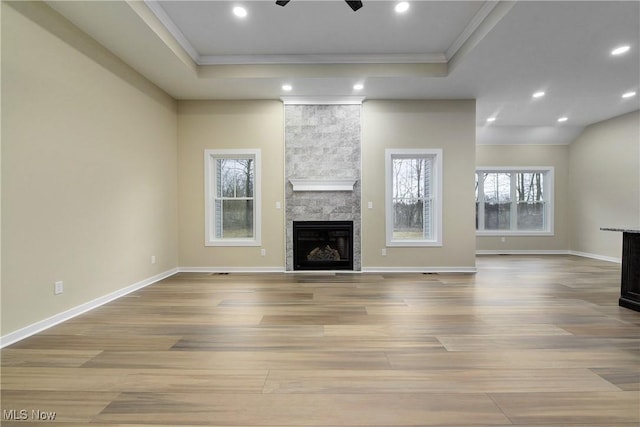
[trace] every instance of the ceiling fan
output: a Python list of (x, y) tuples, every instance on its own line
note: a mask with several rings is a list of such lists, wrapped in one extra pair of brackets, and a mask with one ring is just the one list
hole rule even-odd
[[(355, 1), (345, 0), (345, 1), (350, 7), (353, 11), (356, 11), (360, 9), (363, 5), (362, 1)], [(280, 0), (276, 1), (276, 4), (280, 6), (285, 6), (291, 0)]]

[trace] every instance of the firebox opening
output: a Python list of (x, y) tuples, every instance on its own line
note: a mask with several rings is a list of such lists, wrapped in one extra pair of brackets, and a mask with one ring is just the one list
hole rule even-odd
[(353, 221), (293, 221), (293, 248), (294, 270), (353, 270)]

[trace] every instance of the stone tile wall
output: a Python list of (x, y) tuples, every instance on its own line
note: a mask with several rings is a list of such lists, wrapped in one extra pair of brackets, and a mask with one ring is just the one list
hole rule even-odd
[[(360, 105), (285, 105), (285, 168), (286, 190), (285, 196), (286, 234), (286, 270), (293, 271), (293, 250), (292, 225), (293, 221), (316, 221), (349, 220), (354, 222), (354, 270), (359, 271), (361, 267), (361, 143)], [(353, 191), (294, 192), (289, 179), (343, 179), (351, 178), (357, 180)]]

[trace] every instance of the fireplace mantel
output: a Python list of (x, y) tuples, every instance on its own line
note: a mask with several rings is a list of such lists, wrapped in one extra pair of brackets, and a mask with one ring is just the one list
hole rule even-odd
[(289, 179), (293, 187), (293, 191), (352, 191), (356, 181), (355, 179), (323, 179), (319, 180), (309, 179)]

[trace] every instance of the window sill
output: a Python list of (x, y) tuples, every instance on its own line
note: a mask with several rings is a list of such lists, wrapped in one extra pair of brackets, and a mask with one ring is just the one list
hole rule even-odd
[(260, 242), (256, 240), (230, 239), (226, 240), (219, 240), (209, 241), (205, 243), (205, 246), (210, 247), (254, 247), (261, 246)]
[(442, 242), (434, 241), (390, 241), (386, 242), (386, 247), (441, 247), (443, 246)]
[(552, 231), (504, 231), (476, 231), (476, 237), (504, 237), (508, 236), (517, 237), (530, 237), (553, 236), (556, 234)]

